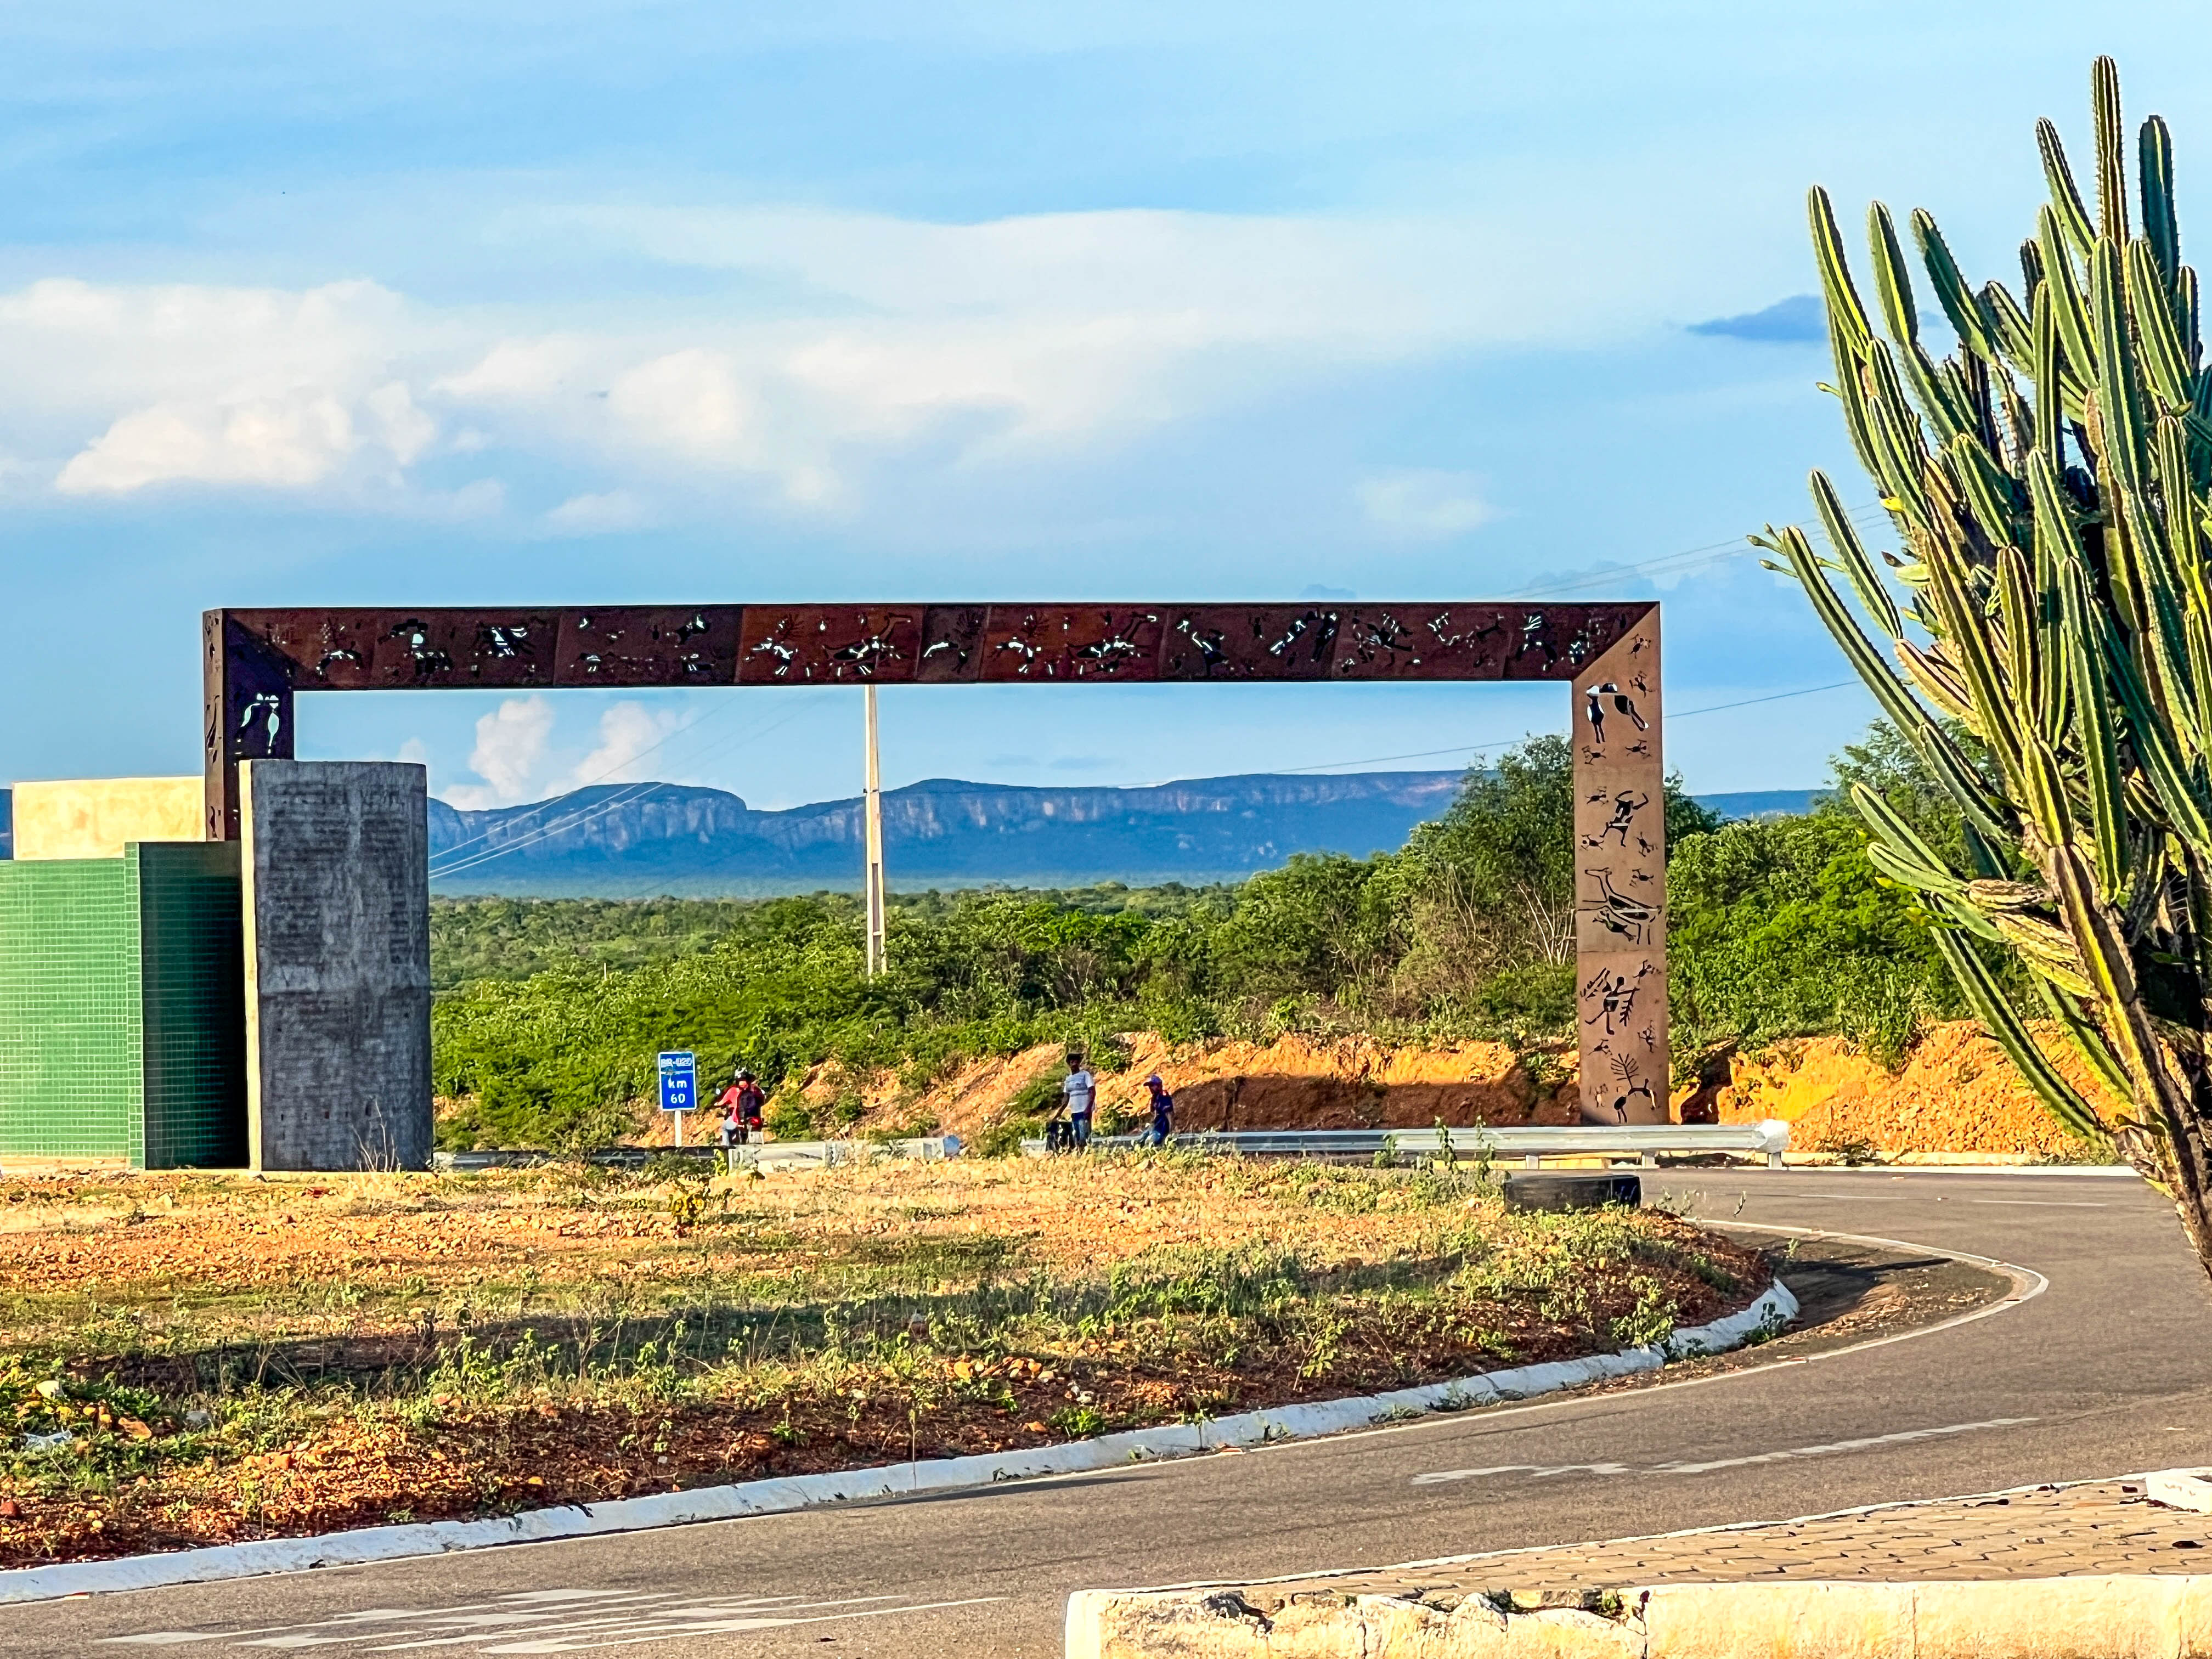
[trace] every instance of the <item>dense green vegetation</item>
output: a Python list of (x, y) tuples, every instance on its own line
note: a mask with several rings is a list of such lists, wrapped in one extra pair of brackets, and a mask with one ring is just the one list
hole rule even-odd
[[(747, 1063), (773, 1088), (826, 1059), (860, 1072), (894, 1066), (917, 1089), (958, 1058), (1050, 1041), (1083, 1042), (1111, 1065), (1115, 1031), (1155, 1029), (1170, 1038), (1361, 1030), (1404, 1040), (1483, 1036), (1528, 1045), (1573, 1035), (1571, 757), (1564, 739), (1541, 737), (1468, 781), (1451, 809), (1395, 851), (1367, 859), (1304, 855), (1233, 888), (975, 892), (896, 896), (890, 919), (888, 974), (863, 978), (857, 905), (842, 894), (755, 901), (453, 901), (434, 907), (434, 959), (442, 994), (434, 1012), (437, 1090), (463, 1103), (441, 1129), (454, 1143), (563, 1145), (602, 1139), (628, 1121), (627, 1101), (650, 1092), (653, 1054), (665, 1048), (696, 1049), (708, 1081)], [(1670, 917), (1678, 1064), (1687, 1069), (1714, 1048), (1839, 1031), (1894, 1054), (1923, 1019), (1961, 1012), (1911, 894), (1876, 878), (1855, 818), (1839, 811), (1724, 825), (1669, 787)], [(1866, 781), (1938, 841), (1957, 835), (1955, 818), (1911, 750), (1880, 726), (1835, 761), (1837, 782)]]

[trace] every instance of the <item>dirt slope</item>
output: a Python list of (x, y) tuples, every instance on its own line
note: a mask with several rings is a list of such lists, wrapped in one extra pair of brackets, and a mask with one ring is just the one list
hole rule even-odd
[[(1129, 1065), (1100, 1079), (1101, 1123), (1142, 1120), (1145, 1077), (1157, 1069), (1176, 1097), (1181, 1129), (1407, 1127), (1573, 1122), (1577, 1108), (1574, 1055), (1517, 1056), (1503, 1044), (1472, 1042), (1437, 1048), (1392, 1048), (1366, 1037), (1319, 1039), (1291, 1034), (1265, 1044), (1224, 1039), (1171, 1047), (1151, 1033), (1131, 1035)], [(1996, 1044), (1972, 1021), (1934, 1025), (1894, 1073), (1840, 1038), (1802, 1039), (1735, 1060), (1715, 1101), (1721, 1122), (1790, 1121), (1794, 1151), (1871, 1151), (1887, 1159), (1916, 1154), (2055, 1160), (2083, 1157), (2086, 1151), (2049, 1119)], [(970, 1061), (916, 1097), (903, 1094), (890, 1074), (861, 1084), (820, 1066), (806, 1082), (809, 1097), (824, 1104), (856, 1090), (866, 1106), (860, 1133), (930, 1124), (972, 1143), (1003, 1120), (1025, 1084), (1063, 1074), (1063, 1049), (1048, 1043), (1006, 1057)], [(2037, 1038), (2061, 1070), (2094, 1099), (2102, 1096), (2055, 1027), (2036, 1026)], [(1677, 1109), (1692, 1090), (1677, 1089)]]
[[(1522, 1059), (1503, 1044), (1474, 1042), (1434, 1049), (1393, 1048), (1365, 1036), (1322, 1040), (1291, 1034), (1265, 1044), (1224, 1039), (1171, 1047), (1151, 1032), (1131, 1035), (1128, 1065), (1099, 1078), (1101, 1122), (1144, 1116), (1145, 1078), (1157, 1070), (1176, 1099), (1180, 1129), (1429, 1127), (1440, 1119), (1449, 1126), (1571, 1122), (1576, 1109), (1573, 1056), (1541, 1057), (1563, 1073), (1540, 1085)], [(888, 1074), (857, 1087), (866, 1109), (862, 1131), (933, 1121), (941, 1130), (975, 1141), (1005, 1116), (1018, 1092), (1035, 1078), (1064, 1076), (1064, 1049), (1047, 1043), (1006, 1058), (971, 1061), (918, 1096), (905, 1097)], [(820, 1067), (805, 1080), (809, 1098), (825, 1104), (856, 1085), (829, 1067)]]
[[(1731, 1084), (1718, 1093), (1720, 1121), (1743, 1122), (1774, 1119), (1791, 1123), (1793, 1150), (1814, 1151), (1857, 1143), (1891, 1158), (1910, 1153), (1975, 1153), (2057, 1159), (2082, 1156), (2084, 1150), (2049, 1117), (1995, 1042), (1973, 1021), (1938, 1024), (1923, 1035), (1900, 1072), (1891, 1073), (1840, 1038), (1825, 1037), (1781, 1044), (1762, 1054), (1735, 1060)], [(2039, 1024), (2032, 1028), (2041, 1048), (2078, 1089), (2102, 1104), (2106, 1097), (2057, 1027)]]

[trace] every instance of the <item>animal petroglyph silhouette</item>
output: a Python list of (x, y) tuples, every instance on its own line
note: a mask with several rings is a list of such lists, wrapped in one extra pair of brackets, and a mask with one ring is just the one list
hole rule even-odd
[(1613, 886), (1611, 872), (1600, 867), (1583, 870), (1583, 875), (1597, 881), (1601, 895), (1595, 899), (1583, 901), (1580, 908), (1591, 912), (1603, 927), (1632, 945), (1642, 946), (1649, 943), (1649, 934), (1657, 913), (1654, 905), (1634, 896), (1621, 893)]
[(1608, 714), (1627, 720), (1638, 732), (1648, 732), (1650, 728), (1632, 699), (1616, 682), (1607, 681), (1589, 689), (1586, 694), (1586, 716), (1595, 742), (1601, 746), (1605, 741), (1605, 724)]

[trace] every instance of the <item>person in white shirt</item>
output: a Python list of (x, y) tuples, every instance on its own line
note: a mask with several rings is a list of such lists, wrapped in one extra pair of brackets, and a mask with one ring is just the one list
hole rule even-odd
[(1086, 1147), (1091, 1135), (1096, 1088), (1094, 1077), (1085, 1068), (1084, 1056), (1078, 1054), (1068, 1055), (1069, 1074), (1061, 1084), (1061, 1092), (1066, 1103), (1073, 1147), (1079, 1151)]

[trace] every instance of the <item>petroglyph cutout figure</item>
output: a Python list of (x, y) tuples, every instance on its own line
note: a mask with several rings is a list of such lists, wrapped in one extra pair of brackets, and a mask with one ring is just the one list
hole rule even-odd
[(239, 726), (241, 749), (247, 747), (246, 741), (258, 716), (264, 723), (260, 739), (264, 755), (273, 752), (282, 725), (282, 698), (275, 692), (255, 693), (240, 712)]
[(1585, 869), (1583, 873), (1598, 882), (1601, 897), (1583, 902), (1582, 908), (1592, 911), (1602, 927), (1632, 944), (1641, 947), (1648, 943), (1648, 933), (1656, 914), (1654, 907), (1636, 896), (1620, 892), (1612, 884), (1611, 872), (1602, 868)]
[(1586, 716), (1592, 731), (1594, 741), (1601, 746), (1605, 743), (1605, 723), (1608, 713), (1626, 720), (1639, 732), (1649, 732), (1649, 725), (1639, 711), (1634, 700), (1614, 682), (1608, 681), (1589, 688), (1586, 693)]
[(1522, 623), (1520, 644), (1516, 655), (1525, 654), (1532, 649), (1541, 650), (1547, 667), (1556, 662), (1557, 655), (1546, 633), (1547, 618), (1545, 612), (1533, 611), (1525, 615)]
[(442, 649), (430, 644), (428, 627), (418, 619), (410, 618), (396, 627), (385, 637), (402, 641), (413, 662), (416, 679), (421, 680), (436, 673), (449, 672), (453, 665), (450, 655)]
[(1645, 1111), (1655, 1115), (1656, 1112), (1656, 1100), (1653, 1091), (1647, 1084), (1631, 1080), (1626, 1088), (1607, 1103), (1607, 1109), (1611, 1111), (1616, 1122), (1625, 1124), (1632, 1121), (1630, 1115), (1632, 1105), (1640, 1095), (1644, 1102)]
[[(1632, 790), (1622, 790), (1613, 795), (1613, 811), (1608, 821), (1595, 836), (1583, 837), (1582, 845), (1590, 848), (1602, 847), (1610, 837), (1618, 836), (1620, 848), (1626, 850), (1629, 836), (1636, 814), (1650, 805), (1649, 793), (1638, 793)], [(1650, 852), (1649, 844), (1644, 842), (1644, 851)]]
[(1626, 1030), (1632, 1015), (1641, 974), (1634, 976), (1602, 969), (1582, 986), (1581, 999), (1586, 1005), (1595, 998), (1598, 1009), (1583, 1018), (1583, 1024), (1601, 1024), (1607, 1036)]

